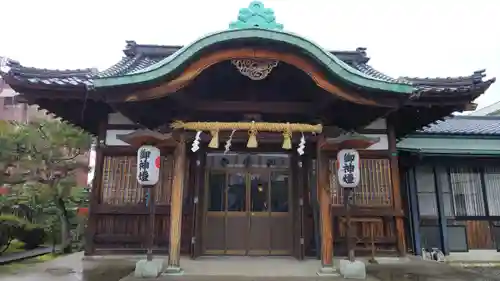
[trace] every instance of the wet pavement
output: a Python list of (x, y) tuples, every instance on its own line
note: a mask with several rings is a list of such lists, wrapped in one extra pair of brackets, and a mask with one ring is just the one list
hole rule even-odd
[(367, 268), (367, 274), (375, 280), (388, 281), (459, 281), (489, 281), (500, 280), (500, 268), (467, 268), (467, 269), (456, 267), (441, 263), (417, 261), (406, 264), (392, 265), (369, 265)]
[(17, 272), (5, 275), (0, 274), (0, 281), (117, 281), (130, 274), (134, 269), (134, 263), (125, 261), (113, 262), (82, 262), (83, 253), (76, 253), (67, 256), (26, 268), (21, 269)]
[[(6, 275), (0, 275), (0, 281), (105, 281), (118, 281), (122, 279), (127, 280), (137, 280), (130, 275), (134, 268), (134, 262), (130, 260), (96, 260), (82, 262), (83, 254), (77, 253), (23, 269), (18, 273)], [(500, 268), (462, 268), (440, 263), (414, 260), (410, 262), (395, 264), (371, 264), (367, 266), (367, 280), (372, 281), (467, 281), (500, 281)], [(250, 275), (246, 276), (214, 275), (206, 274), (194, 276), (187, 274), (178, 277), (168, 276), (162, 276), (157, 280), (168, 280), (172, 281), (179, 280), (227, 281), (248, 280), (254, 281), (259, 280), (273, 281), (286, 280), (302, 281), (325, 280), (345, 280), (339, 277), (318, 277), (313, 270), (312, 274), (306, 274), (300, 275), (301, 272), (295, 272), (295, 276), (274, 274), (275, 275), (260, 274), (262, 276)], [(282, 264), (274, 268), (273, 273), (281, 271), (290, 274), (290, 265), (285, 261), (275, 261), (267, 259), (267, 262), (275, 265)], [(253, 272), (259, 272), (266, 271), (265, 267), (251, 266)], [(312, 269), (312, 261), (316, 269), (316, 261), (310, 260)], [(244, 267), (249, 269), (249, 264), (245, 262)], [(196, 265), (199, 261), (191, 261)], [(303, 261), (302, 265), (309, 264)]]

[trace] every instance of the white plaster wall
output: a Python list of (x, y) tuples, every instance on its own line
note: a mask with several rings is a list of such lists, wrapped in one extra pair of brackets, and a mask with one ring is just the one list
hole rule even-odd
[(367, 129), (378, 129), (376, 130), (383, 129), (387, 129), (386, 119), (385, 118), (381, 118), (376, 120), (366, 127), (364, 128)]
[(116, 113), (112, 113), (108, 114), (108, 124), (120, 124), (118, 125), (127, 124), (135, 124), (132, 121), (120, 113), (118, 112), (114, 112)]
[(126, 146), (130, 145), (117, 138), (120, 135), (124, 135), (129, 134), (135, 131), (136, 130), (108, 130), (107, 129), (106, 134), (105, 144), (109, 146)]

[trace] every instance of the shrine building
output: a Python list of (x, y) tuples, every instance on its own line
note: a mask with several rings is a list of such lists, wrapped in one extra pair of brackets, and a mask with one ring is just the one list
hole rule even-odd
[[(365, 48), (337, 51), (327, 50), (305, 38), (287, 31), (272, 11), (256, 0), (227, 19), (232, 21), (227, 29), (207, 35), (184, 46), (143, 45), (128, 40), (121, 60), (107, 69), (52, 70), (28, 67), (14, 61), (9, 62), (9, 71), (3, 74), (5, 81), (20, 94), (25, 103), (37, 105), (96, 136), (96, 162), (85, 248), (85, 255), (99, 255), (111, 253), (143, 253), (153, 232), (154, 253), (169, 253), (169, 267), (180, 267), (180, 254), (189, 256), (226, 255), (292, 256), (300, 260), (310, 256), (320, 258), (323, 266), (331, 266), (333, 256), (346, 256), (345, 214), (342, 189), (337, 178), (336, 155), (340, 149), (357, 149), (361, 158), (360, 184), (354, 189), (353, 225), (356, 239), (356, 255), (370, 254), (372, 242), (378, 255), (404, 255), (415, 252), (408, 197), (400, 181), (399, 158), (396, 145), (398, 140), (456, 112), (475, 109), (473, 101), (490, 87), (494, 79), (486, 80), (484, 70), (454, 78), (437, 78), (391, 77), (371, 67)], [(148, 227), (148, 209), (145, 189), (138, 185), (136, 178), (137, 148), (143, 144), (153, 144), (161, 149), (160, 181), (152, 188), (156, 207), (154, 230)]]

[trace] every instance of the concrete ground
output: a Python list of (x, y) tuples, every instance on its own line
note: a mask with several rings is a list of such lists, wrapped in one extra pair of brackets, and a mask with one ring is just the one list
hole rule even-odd
[[(255, 281), (259, 280), (288, 281), (345, 280), (339, 277), (320, 277), (316, 275), (319, 265), (317, 260), (298, 261), (292, 258), (248, 257), (206, 257), (195, 260), (182, 259), (181, 264), (185, 272), (183, 276), (160, 276), (158, 280), (170, 281), (174, 280), (217, 281)], [(86, 259), (82, 261), (83, 253), (76, 253), (25, 269), (17, 274), (0, 276), (0, 280), (5, 281), (116, 281), (133, 281), (137, 279), (128, 274), (132, 272), (137, 257), (113, 257)], [(372, 281), (486, 281), (500, 280), (500, 268), (464, 268), (452, 266), (445, 264), (413, 259), (409, 259), (404, 262), (392, 263), (387, 261), (382, 264), (367, 265), (367, 280)]]

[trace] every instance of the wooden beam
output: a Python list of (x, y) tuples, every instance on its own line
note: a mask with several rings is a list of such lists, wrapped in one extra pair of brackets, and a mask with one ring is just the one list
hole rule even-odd
[[(388, 118), (387, 127), (388, 125), (388, 143), (390, 155), (391, 179), (393, 190), (393, 203), (395, 211), (399, 212), (403, 212), (402, 205), (401, 188), (400, 179), (398, 157), (396, 145), (396, 134), (395, 129), (392, 118)], [(404, 256), (406, 255), (405, 234), (405, 230), (403, 220), (400, 216), (395, 218), (396, 226), (397, 248), (400, 255)]]
[(101, 185), (102, 177), (104, 165), (104, 156), (103, 149), (106, 133), (106, 126), (107, 120), (101, 122), (95, 150), (96, 150), (96, 155), (94, 171), (95, 171), (93, 180), (92, 181), (92, 186), (90, 198), (90, 204), (88, 222), (87, 226), (85, 230), (85, 244), (84, 255), (93, 255), (95, 252), (94, 242), (94, 238), (96, 234), (97, 224), (97, 220), (100, 197), (102, 192)]
[(465, 106), (464, 104), (464, 111), (473, 111), (477, 109), (478, 105), (477, 103), (470, 102), (471, 103), (467, 103)]
[(301, 102), (263, 102), (241, 101), (222, 101), (218, 102), (200, 101), (185, 101), (189, 103), (185, 106), (193, 110), (212, 112), (229, 112), (252, 113), (264, 113), (287, 114), (293, 113), (306, 114), (314, 114), (314, 108), (313, 103)]
[(321, 244), (321, 262), (322, 268), (333, 268), (333, 242), (332, 219), (330, 209), (329, 175), (328, 174), (328, 159), (325, 154), (321, 150), (321, 146), (325, 141), (324, 136), (320, 136), (317, 143), (317, 158), (316, 162), (317, 168), (317, 188), (320, 213), (320, 222)]
[(171, 193), (170, 238), (169, 253), (167, 269), (167, 273), (175, 273), (181, 271), (180, 266), (181, 231), (182, 227), (182, 215), (183, 193), (184, 185), (185, 181), (184, 178), (186, 166), (186, 143), (184, 133), (179, 133), (179, 141), (174, 152), (174, 175)]
[[(222, 50), (211, 53), (200, 58), (188, 66), (175, 78), (164, 82), (154, 87), (143, 90), (139, 90), (131, 93), (127, 92), (115, 97), (121, 101), (131, 102), (136, 101), (154, 99), (166, 96), (179, 90), (188, 85), (199, 75), (205, 70), (218, 63), (236, 58), (263, 59), (277, 60), (294, 66), (308, 75), (315, 82), (317, 86), (325, 90), (335, 97), (341, 99), (358, 104), (387, 107), (387, 104), (380, 102), (376, 98), (364, 96), (358, 92), (347, 88), (339, 86), (331, 81), (316, 65), (306, 58), (290, 52), (278, 52), (260, 48), (238, 48), (236, 49)], [(241, 95), (241, 93), (235, 93), (235, 95)]]

